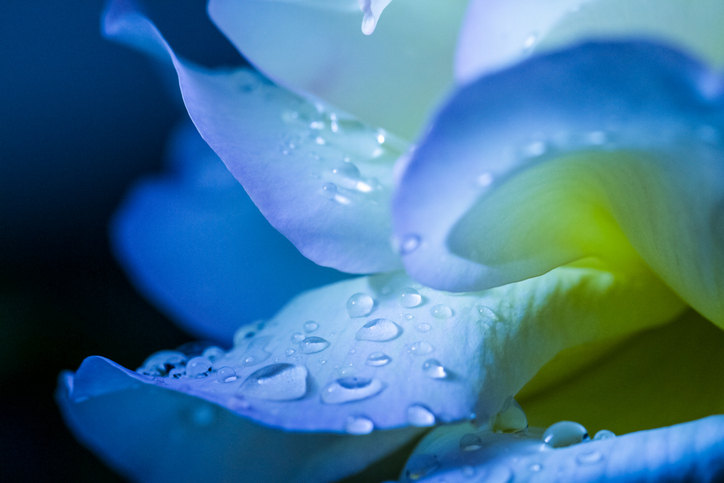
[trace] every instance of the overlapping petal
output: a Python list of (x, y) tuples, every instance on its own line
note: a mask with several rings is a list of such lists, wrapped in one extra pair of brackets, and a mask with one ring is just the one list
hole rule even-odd
[(483, 74), (506, 67), (534, 54), (592, 39), (646, 39), (675, 44), (719, 67), (724, 65), (724, 33), (721, 28), (724, 18), (724, 4), (716, 0), (556, 0), (542, 2), (532, 0), (471, 0), (461, 30), (456, 58), (455, 74), (458, 81), (468, 82)]
[(458, 91), (434, 121), (432, 129), (406, 165), (394, 203), (395, 231), (407, 270), (425, 285), (448, 290), (474, 290), (522, 280), (575, 260), (594, 257), (625, 270), (640, 257), (687, 302), (716, 323), (724, 325), (724, 150), (721, 143), (724, 115), (721, 78), (702, 65), (669, 48), (653, 44), (635, 43), (592, 43), (531, 59), (507, 70), (484, 77)]
[(178, 128), (171, 142), (169, 157), (169, 172), (160, 177), (147, 179), (136, 185), (119, 209), (112, 224), (112, 240), (115, 253), (138, 287), (186, 329), (197, 336), (230, 344), (235, 331), (241, 325), (272, 316), (286, 302), (301, 291), (341, 280), (346, 276), (333, 270), (320, 267), (305, 258), (278, 232), (270, 226), (220, 160), (200, 137), (194, 126), (187, 122)]
[(137, 12), (130, 2), (118, 0), (111, 3), (105, 18), (105, 33), (113, 39), (136, 46), (157, 56), (165, 52), (171, 59), (177, 71), (185, 104), (199, 132), (224, 162), (271, 224), (283, 234), (307, 257), (318, 264), (353, 273), (366, 273), (392, 270), (399, 267), (399, 260), (390, 247), (391, 225), (389, 210), (393, 162), (406, 148), (405, 143), (397, 140), (391, 134), (371, 128), (348, 116), (310, 102), (274, 86), (247, 69), (211, 71), (192, 65), (176, 56), (150, 21)]
[[(363, 17), (358, 0), (287, 0), (259, 1), (211, 0), (208, 7), (211, 18), (221, 30), (258, 69), (279, 84), (305, 94), (314, 95), (372, 124), (386, 129), (410, 140), (419, 132), (431, 110), (453, 83), (452, 71), (455, 46), (467, 1), (393, 0), (384, 10), (373, 34), (365, 37), (360, 30)], [(376, 0), (366, 1), (374, 12), (376, 4), (386, 3)]]

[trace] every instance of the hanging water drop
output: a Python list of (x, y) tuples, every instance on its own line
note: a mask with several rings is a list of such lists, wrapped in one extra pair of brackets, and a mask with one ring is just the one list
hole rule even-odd
[(363, 327), (359, 329), (356, 335), (356, 340), (363, 340), (381, 342), (389, 341), (395, 339), (400, 334), (401, 330), (399, 326), (389, 319), (379, 318), (366, 323)]
[(595, 441), (602, 440), (614, 438), (616, 437), (615, 433), (609, 430), (604, 429), (599, 431), (598, 431), (593, 438)]
[(367, 357), (366, 362), (367, 365), (375, 367), (382, 366), (388, 364), (392, 359), (383, 352), (373, 352)]
[(436, 379), (443, 379), (448, 376), (447, 372), (443, 366), (438, 360), (434, 359), (429, 359), (423, 363), (423, 371), (425, 375), (431, 378)]
[(459, 444), (461, 450), (467, 452), (479, 450), (482, 446), (482, 441), (478, 435), (470, 433), (461, 437)]
[(359, 6), (364, 15), (361, 28), (363, 33), (366, 35), (371, 35), (375, 29), (378, 21), (383, 11), (392, 0), (358, 0)]
[(237, 378), (235, 370), (233, 368), (226, 366), (220, 368), (217, 372), (216, 376), (218, 381), (222, 383), (227, 383), (235, 381)]
[(435, 417), (433, 413), (423, 405), (416, 404), (408, 407), (407, 410), (407, 421), (411, 426), (425, 427), (435, 425)]
[(305, 354), (311, 354), (320, 352), (329, 347), (330, 343), (326, 340), (320, 337), (312, 336), (304, 339), (300, 344), (300, 351)]
[(554, 448), (558, 448), (565, 447), (581, 443), (590, 439), (586, 429), (579, 423), (568, 421), (560, 421), (550, 426), (545, 432), (543, 436), (543, 441), (548, 445)]
[(422, 296), (413, 288), (406, 288), (402, 290), (397, 302), (402, 306), (408, 308), (413, 308), (419, 306), (422, 302)]
[(355, 318), (367, 316), (371, 313), (374, 307), (374, 299), (365, 293), (356, 293), (349, 298), (346, 305), (348, 313), (350, 318)]
[(517, 401), (513, 398), (509, 396), (504, 403), (501, 411), (497, 414), (492, 428), (494, 432), (511, 433), (515, 433), (523, 431), (528, 428), (528, 421), (524, 411)]
[(322, 391), (321, 398), (322, 402), (329, 404), (340, 404), (368, 398), (376, 395), (384, 389), (382, 382), (377, 379), (372, 379), (353, 377), (343, 377), (328, 384)]
[(307, 321), (304, 325), (303, 327), (305, 332), (309, 333), (313, 332), (318, 329), (319, 325), (316, 322), (312, 321)]
[(351, 416), (347, 418), (345, 426), (345, 431), (349, 434), (357, 435), (361, 435), (368, 434), (372, 432), (374, 428), (374, 423), (369, 419), (365, 417), (359, 416)]
[(308, 372), (304, 367), (286, 363), (277, 363), (261, 368), (250, 375), (241, 386), (239, 390), (239, 394), (251, 398), (255, 398), (276, 401), (284, 401), (300, 399), (306, 394), (307, 388), (306, 381)]
[(206, 377), (211, 370), (212, 365), (211, 361), (207, 358), (202, 356), (198, 356), (193, 358), (189, 360), (186, 366), (186, 373), (188, 377), (195, 378)]
[(452, 310), (450, 307), (444, 304), (439, 304), (432, 307), (430, 311), (433, 317), (440, 319), (445, 319), (449, 318), (453, 315)]
[(410, 347), (409, 351), (411, 354), (419, 356), (428, 354), (434, 351), (434, 347), (426, 341), (420, 341), (413, 343)]

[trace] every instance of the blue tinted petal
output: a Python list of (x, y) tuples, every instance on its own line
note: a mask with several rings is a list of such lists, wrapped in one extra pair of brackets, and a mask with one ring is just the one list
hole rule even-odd
[(170, 172), (141, 182), (131, 191), (115, 216), (111, 229), (114, 251), (136, 286), (186, 329), (199, 337), (230, 343), (238, 326), (271, 316), (291, 297), (304, 290), (340, 280), (346, 276), (333, 270), (320, 267), (302, 256), (287, 239), (270, 226), (240, 186), (189, 122), (178, 128), (170, 147)]

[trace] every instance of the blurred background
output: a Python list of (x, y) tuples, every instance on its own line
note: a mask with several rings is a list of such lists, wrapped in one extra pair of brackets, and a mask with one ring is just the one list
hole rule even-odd
[[(53, 398), (58, 374), (65, 369), (75, 370), (86, 356), (100, 354), (134, 370), (150, 353), (192, 340), (134, 291), (110, 253), (107, 222), (129, 187), (141, 175), (160, 172), (168, 134), (185, 114), (149, 61), (137, 53), (102, 39), (99, 26), (104, 1), (62, 2), (55, 0), (2, 0), (0, 8), (0, 182), (0, 481), (122, 481), (75, 441), (63, 423)], [(207, 19), (204, 0), (143, 0), (142, 5), (179, 53), (203, 65), (242, 65), (243, 59)]]

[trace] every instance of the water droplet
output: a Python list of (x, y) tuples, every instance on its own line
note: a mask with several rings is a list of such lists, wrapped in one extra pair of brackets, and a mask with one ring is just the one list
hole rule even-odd
[(499, 317), (497, 313), (487, 306), (479, 305), (476, 308), (480, 316), (486, 319), (499, 320)]
[(459, 444), (461, 450), (467, 452), (479, 450), (482, 446), (482, 441), (478, 435), (470, 433), (461, 437)]
[(532, 49), (536, 43), (538, 39), (538, 35), (536, 33), (532, 33), (525, 39), (523, 45), (523, 50), (528, 51)]
[(383, 352), (374, 352), (368, 355), (366, 360), (366, 364), (370, 366), (382, 366), (388, 364), (392, 359)]
[(343, 377), (328, 384), (322, 391), (321, 398), (323, 403), (332, 404), (340, 404), (367, 398), (374, 396), (384, 389), (382, 382), (377, 379), (372, 379), (353, 377)]
[(329, 347), (330, 343), (326, 340), (320, 337), (312, 336), (304, 339), (300, 344), (300, 351), (305, 354), (311, 354), (320, 352)]
[(409, 321), (410, 320), (414, 319), (414, 316), (411, 314), (405, 314), (405, 319)]
[(411, 354), (420, 356), (425, 355), (430, 353), (435, 349), (432, 345), (425, 341), (419, 341), (414, 343), (410, 346), (410, 350), (409, 350)]
[(423, 454), (418, 454), (410, 457), (410, 458), (406, 466), (405, 475), (408, 480), (415, 481), (431, 474), (441, 466), (435, 455)]
[(159, 375), (164, 376), (168, 374), (174, 368), (185, 365), (187, 360), (186, 355), (178, 351), (170, 351), (166, 350), (157, 352), (148, 357), (141, 366), (137, 370), (137, 372), (155, 376)]
[(438, 319), (445, 319), (449, 318), (453, 315), (452, 310), (449, 306), (443, 304), (439, 304), (431, 307), (431, 312), (432, 316)]
[(225, 351), (219, 347), (215, 346), (211, 346), (203, 351), (202, 355), (208, 359), (213, 362), (221, 358), (225, 355)]
[(301, 399), (306, 393), (307, 387), (306, 383), (307, 375), (307, 369), (301, 366), (285, 363), (277, 363), (261, 368), (250, 375), (241, 386), (238, 393), (247, 397), (254, 398), (277, 401), (283, 401)]
[(422, 296), (418, 292), (418, 291), (412, 288), (405, 288), (399, 297), (398, 302), (401, 306), (408, 308), (413, 308), (419, 306), (422, 302)]
[(407, 421), (411, 426), (425, 427), (435, 425), (435, 417), (433, 413), (423, 405), (416, 404), (408, 407), (407, 410)]
[(207, 358), (202, 356), (198, 356), (193, 358), (189, 360), (186, 366), (186, 372), (187, 376), (193, 378), (206, 377), (211, 370), (212, 365), (211, 361)]
[(350, 434), (357, 435), (361, 435), (368, 434), (372, 432), (374, 428), (374, 423), (369, 419), (365, 417), (359, 416), (351, 416), (347, 418), (345, 428), (346, 432)]
[(479, 187), (486, 187), (492, 184), (493, 180), (493, 178), (492, 174), (485, 172), (487, 173), (483, 173), (477, 177), (476, 181)]
[(371, 35), (375, 29), (378, 21), (383, 11), (390, 2), (390, 0), (359, 0), (360, 9), (364, 14), (361, 28), (363, 33), (366, 35)]
[(568, 421), (560, 421), (547, 428), (543, 436), (543, 441), (548, 445), (554, 448), (559, 448), (574, 445), (590, 439), (586, 429), (579, 423)]
[(168, 376), (175, 379), (178, 379), (185, 375), (186, 375), (186, 371), (184, 367), (177, 367), (172, 369), (169, 371)]
[(416, 250), (419, 246), (420, 240), (419, 236), (412, 234), (408, 234), (402, 238), (399, 251), (401, 255), (406, 255), (411, 253)]
[(523, 148), (522, 153), (525, 157), (537, 157), (543, 155), (547, 150), (547, 146), (545, 142), (541, 141), (536, 141), (528, 145)]
[(423, 363), (423, 371), (425, 374), (427, 376), (434, 379), (443, 379), (448, 376), (447, 372), (443, 366), (438, 360), (434, 359), (429, 359)]
[(538, 464), (539, 463), (534, 463), (529, 467), (530, 471), (534, 472), (538, 472), (542, 470), (542, 465)]
[(599, 431), (595, 434), (593, 440), (599, 441), (597, 440), (604, 440), (614, 438), (616, 437), (615, 433), (609, 430), (604, 429)]
[(379, 318), (368, 322), (361, 328), (357, 331), (356, 338), (358, 340), (363, 340), (380, 342), (384, 342), (392, 340), (400, 334), (401, 330), (399, 326), (389, 319)]
[(285, 355), (289, 357), (290, 356), (292, 356), (295, 352), (295, 350), (291, 348), (289, 348), (285, 350)]
[(584, 465), (597, 463), (603, 460), (603, 455), (597, 451), (583, 453), (577, 454), (576, 461), (580, 464), (584, 464)]
[(304, 325), (303, 327), (305, 332), (309, 333), (313, 332), (318, 329), (319, 325), (316, 322), (312, 321), (307, 321)]
[(523, 431), (528, 428), (528, 421), (524, 411), (517, 401), (511, 397), (508, 397), (505, 402), (502, 409), (497, 415), (492, 429), (496, 432), (511, 433), (515, 433)]
[(271, 353), (264, 350), (272, 338), (270, 335), (253, 340), (249, 345), (249, 346), (242, 356), (243, 360), (242, 367), (248, 367), (259, 364), (268, 359), (271, 355)]
[(371, 313), (374, 307), (374, 299), (365, 293), (356, 293), (349, 298), (346, 305), (348, 313), (350, 318), (355, 318), (367, 316)]
[(337, 185), (331, 182), (328, 182), (323, 185), (321, 189), (322, 193), (326, 198), (330, 199), (334, 199), (337, 195), (338, 190)]
[(237, 378), (235, 370), (233, 368), (226, 366), (220, 368), (217, 372), (216, 376), (218, 381), (222, 383), (227, 383), (235, 381)]
[(475, 476), (476, 472), (476, 471), (474, 467), (469, 465), (466, 465), (461, 468), (461, 472), (464, 477), (467, 478), (471, 478)]
[(425, 323), (421, 323), (417, 325), (417, 330), (420, 332), (425, 333), (431, 330), (431, 326), (429, 324)]
[(305, 338), (303, 334), (298, 332), (297, 333), (293, 333), (290, 338), (293, 343), (300, 343)]

